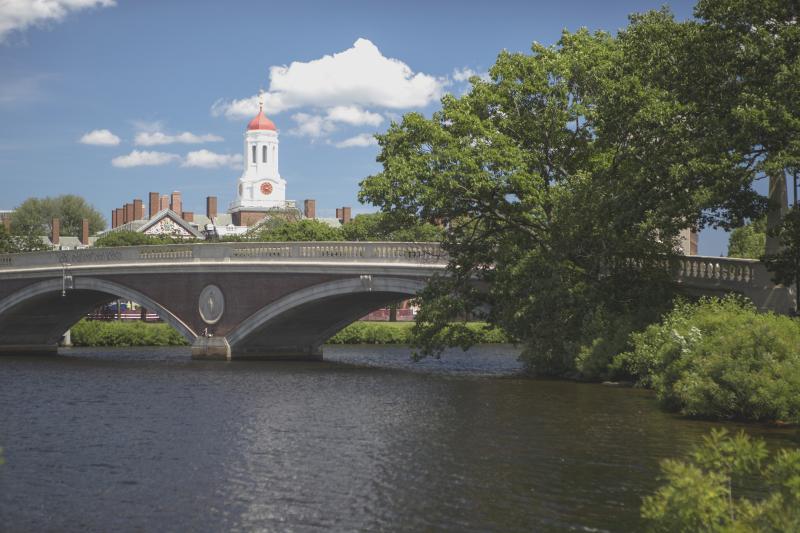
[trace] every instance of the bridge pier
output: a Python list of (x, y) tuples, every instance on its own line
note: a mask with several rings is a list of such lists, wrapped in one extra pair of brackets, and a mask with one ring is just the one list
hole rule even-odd
[(191, 348), (191, 355), (192, 359), (205, 360), (231, 360), (231, 351), (226, 337), (213, 337), (199, 336), (194, 341)]

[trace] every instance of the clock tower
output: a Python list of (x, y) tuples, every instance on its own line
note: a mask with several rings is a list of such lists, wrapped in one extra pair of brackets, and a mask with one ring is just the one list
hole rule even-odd
[(285, 197), (286, 180), (281, 179), (278, 168), (278, 132), (275, 124), (263, 114), (263, 94), (259, 103), (259, 112), (248, 124), (244, 137), (244, 170), (238, 181), (237, 199), (230, 206), (229, 211), (232, 215), (233, 223), (238, 226), (249, 226), (263, 218), (270, 209), (282, 209), (288, 206)]

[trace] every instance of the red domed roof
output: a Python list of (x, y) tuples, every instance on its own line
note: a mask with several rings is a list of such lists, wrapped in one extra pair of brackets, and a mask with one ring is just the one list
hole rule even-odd
[(260, 109), (258, 114), (250, 121), (247, 127), (247, 130), (267, 130), (278, 131), (274, 123), (264, 115), (263, 111)]

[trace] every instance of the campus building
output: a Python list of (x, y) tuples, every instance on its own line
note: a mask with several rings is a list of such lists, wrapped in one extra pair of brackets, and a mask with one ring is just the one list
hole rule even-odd
[(336, 227), (349, 222), (351, 217), (351, 207), (337, 208), (337, 216), (333, 218), (320, 218), (316, 216), (316, 202), (312, 199), (305, 199), (301, 211), (295, 201), (286, 199), (287, 182), (279, 173), (279, 134), (276, 125), (265, 115), (261, 104), (257, 115), (248, 123), (244, 136), (244, 168), (236, 184), (236, 199), (229, 206), (227, 212), (218, 212), (218, 196), (207, 196), (204, 214), (184, 209), (181, 193), (177, 190), (166, 196), (156, 192), (150, 192), (148, 198), (149, 202), (147, 216), (143, 200), (136, 198), (111, 212), (111, 231), (135, 231), (150, 235), (168, 235), (184, 239), (214, 238), (232, 235), (241, 235), (270, 218), (277, 217), (290, 220), (315, 219)]

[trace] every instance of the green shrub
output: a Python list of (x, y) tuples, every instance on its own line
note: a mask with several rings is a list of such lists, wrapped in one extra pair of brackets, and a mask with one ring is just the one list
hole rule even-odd
[[(710, 436), (705, 437), (703, 446), (696, 448), (687, 461), (665, 460), (660, 464), (665, 484), (654, 494), (645, 498), (641, 511), (651, 530), (661, 532), (694, 531), (743, 532), (777, 532), (800, 531), (800, 450), (779, 450), (767, 464), (768, 453), (764, 441), (751, 439), (743, 432), (731, 438), (724, 429), (711, 432)], [(744, 493), (760, 495), (757, 500), (744, 497)]]
[(633, 350), (616, 356), (613, 369), (636, 379), (640, 385), (653, 388), (664, 406), (688, 416), (775, 421), (800, 423), (800, 322), (788, 317), (759, 312), (740, 297), (729, 296), (722, 299), (706, 298), (695, 304), (681, 302), (658, 324), (651, 325), (642, 332), (632, 335)]
[[(413, 343), (413, 322), (373, 322), (359, 321), (351, 324), (341, 330), (327, 341), (328, 344), (401, 344), (405, 345)], [(474, 337), (476, 344), (505, 343), (511, 342), (508, 337), (502, 330), (494, 328), (488, 328), (485, 323), (474, 322), (464, 325)]]
[(167, 324), (159, 323), (100, 321), (94, 321), (82, 320), (71, 328), (71, 340), (74, 346), (101, 346), (120, 347), (143, 346), (179, 346), (188, 344), (181, 334)]

